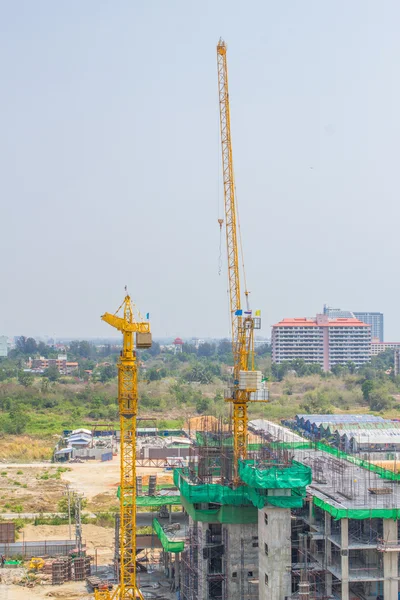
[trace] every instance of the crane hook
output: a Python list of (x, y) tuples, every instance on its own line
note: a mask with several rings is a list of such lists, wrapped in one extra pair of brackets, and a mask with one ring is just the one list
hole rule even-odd
[(221, 231), (222, 227), (224, 220), (220, 218), (219, 217), (218, 221), (220, 228)]

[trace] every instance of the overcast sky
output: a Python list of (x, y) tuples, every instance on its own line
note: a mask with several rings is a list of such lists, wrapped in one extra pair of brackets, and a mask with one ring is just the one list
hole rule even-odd
[(0, 286), (0, 335), (109, 336), (113, 330), (99, 319), (104, 311), (114, 312), (122, 300), (125, 284), (143, 313), (150, 312), (154, 336), (225, 336), (229, 334), (225, 237), (222, 241), (223, 273), (218, 276), (219, 248), (218, 206), (222, 207), (216, 47), (220, 35), (227, 41), (234, 162), (248, 285), (253, 309), (262, 309), (264, 335), (269, 337), (271, 325), (283, 317), (315, 315), (325, 302), (344, 309), (384, 311), (386, 340), (400, 341), (399, 288), (400, 21), (399, 0), (276, 1), (100, 0), (0, 0), (0, 167)]

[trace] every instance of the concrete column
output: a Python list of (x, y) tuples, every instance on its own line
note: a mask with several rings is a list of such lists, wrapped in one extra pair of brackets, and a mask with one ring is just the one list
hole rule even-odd
[[(325, 528), (324, 532), (325, 542), (325, 557), (327, 567), (331, 564), (332, 555), (332, 551), (331, 542), (328, 538), (331, 533), (331, 515), (327, 512), (325, 512)], [(332, 574), (327, 571), (325, 576), (326, 596), (332, 595)]]
[[(398, 552), (384, 552), (383, 557), (384, 579), (384, 596), (385, 600), (398, 600), (398, 583), (397, 579), (398, 573)], [(383, 519), (383, 541), (389, 543), (397, 543), (398, 538), (397, 525), (397, 521), (390, 519)]]
[(174, 563), (175, 569), (175, 590), (179, 589), (180, 587), (180, 553), (175, 553), (175, 559)]
[[(267, 507), (258, 511), (259, 568), (259, 600), (283, 600), (286, 596), (291, 597), (291, 510), (271, 507)], [(241, 597), (232, 595), (232, 600)]]
[(348, 535), (348, 519), (341, 519), (341, 566), (342, 588), (342, 600), (349, 600), (349, 562)]
[(309, 519), (310, 525), (313, 525), (315, 522), (314, 512), (313, 507), (314, 509), (313, 502), (313, 498), (311, 497), (309, 501)]

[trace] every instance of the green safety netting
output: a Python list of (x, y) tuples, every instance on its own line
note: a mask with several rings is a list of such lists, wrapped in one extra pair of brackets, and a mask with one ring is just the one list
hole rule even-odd
[[(181, 501), (180, 496), (136, 496), (136, 507), (145, 507), (169, 505), (180, 505)], [(118, 486), (117, 493), (117, 497), (120, 498), (120, 486)]]
[(242, 481), (251, 487), (266, 489), (288, 489), (303, 488), (310, 484), (312, 480), (312, 473), (311, 468), (296, 461), (293, 461), (292, 465), (288, 467), (282, 468), (272, 466), (264, 469), (256, 466), (253, 460), (239, 461), (239, 475)]
[(248, 495), (246, 486), (242, 486), (234, 489), (218, 484), (192, 484), (187, 481), (183, 475), (183, 469), (177, 467), (173, 473), (175, 486), (179, 489), (181, 494), (188, 501), (192, 503), (215, 503), (223, 505), (227, 505), (238, 506), (252, 503)]
[(273, 449), (308, 449), (313, 447), (311, 442), (306, 441), (304, 442), (272, 442), (267, 445)]
[(161, 525), (156, 518), (153, 521), (153, 528), (161, 542), (163, 549), (167, 552), (178, 553), (184, 551), (184, 540), (177, 541), (169, 540)]
[(181, 500), (180, 496), (140, 496), (136, 498), (136, 503), (137, 507), (154, 507), (166, 505), (181, 505)]
[[(174, 483), (181, 492), (182, 502), (185, 506), (184, 500), (190, 504), (209, 503), (219, 504), (223, 507), (228, 505), (232, 507), (245, 507), (251, 505), (256, 508), (262, 508), (267, 505), (283, 508), (294, 508), (302, 506), (305, 495), (305, 487), (311, 480), (311, 468), (300, 465), (303, 475), (302, 480), (297, 474), (297, 482), (307, 482), (295, 485), (294, 480), (290, 483), (287, 481), (286, 486), (278, 487), (275, 479), (271, 482), (270, 489), (284, 489), (291, 490), (290, 495), (272, 496), (266, 494), (265, 489), (268, 489), (268, 485), (264, 489), (261, 485), (257, 485), (258, 489), (253, 485), (244, 485), (235, 489), (218, 484), (192, 484), (187, 481), (183, 473), (183, 469), (174, 469)], [(276, 468), (271, 468), (271, 471), (276, 471)], [(293, 468), (298, 469), (297, 463)], [(216, 514), (219, 509), (214, 509)], [(252, 477), (251, 473), (248, 477)]]
[(211, 432), (202, 432), (198, 431), (196, 434), (196, 440), (197, 444), (217, 447), (221, 446), (221, 444), (224, 446), (229, 446), (233, 447), (233, 435), (225, 436), (218, 434), (214, 434)]
[(385, 508), (373, 509), (347, 509), (337, 508), (315, 496), (313, 498), (313, 503), (331, 515), (335, 520), (346, 518), (361, 520), (373, 518), (393, 519), (395, 520), (400, 518), (400, 509), (391, 508), (383, 509)]
[(303, 502), (306, 495), (306, 488), (292, 489), (289, 495), (265, 495), (264, 490), (260, 491), (254, 488), (248, 487), (248, 493), (252, 503), (256, 508), (260, 509), (268, 505), (277, 507), (278, 508), (300, 508), (303, 506)]
[(188, 502), (183, 496), (182, 498), (182, 504), (186, 512), (191, 516), (193, 520), (201, 522), (218, 522), (224, 524), (240, 524), (257, 523), (258, 519), (258, 512), (257, 508), (251, 505), (247, 506), (222, 506), (216, 509), (199, 509), (195, 508), (193, 503)]

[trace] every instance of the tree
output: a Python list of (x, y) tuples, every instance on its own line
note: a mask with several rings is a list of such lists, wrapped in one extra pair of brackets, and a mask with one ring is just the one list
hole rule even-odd
[[(59, 511), (68, 514), (68, 495), (64, 496), (59, 500), (58, 505)], [(75, 517), (75, 503), (72, 492), (71, 494), (70, 503), (70, 510), (71, 518), (74, 519)], [(81, 508), (82, 510), (86, 508), (88, 500), (86, 498), (82, 498), (81, 501)]]
[(197, 354), (197, 350), (195, 346), (192, 344), (184, 343), (182, 347), (182, 353), (189, 354)]
[(216, 350), (215, 344), (210, 344), (212, 343), (205, 342), (199, 346), (197, 353), (200, 358), (200, 356), (205, 357), (209, 357), (215, 354), (215, 350)]
[(232, 349), (232, 342), (226, 339), (223, 339), (219, 341), (217, 348), (217, 353), (219, 357), (223, 357), (231, 353)]
[(346, 367), (350, 374), (354, 374), (356, 372), (357, 368), (356, 364), (353, 361), (349, 361), (346, 363)]
[(60, 374), (57, 366), (53, 364), (54, 365), (51, 365), (46, 369), (44, 373), (45, 377), (47, 377), (49, 381), (54, 382), (58, 380), (60, 376)]
[(155, 356), (159, 355), (161, 351), (160, 349), (160, 345), (158, 342), (154, 341), (152, 341), (152, 346), (147, 351), (151, 356)]
[(369, 401), (372, 390), (373, 392), (374, 386), (374, 382), (371, 380), (368, 379), (364, 380), (361, 386), (361, 388), (364, 400), (367, 402)]
[(115, 366), (116, 365), (106, 365), (100, 369), (100, 381), (104, 383), (116, 377), (117, 375), (117, 370)]
[(200, 397), (196, 402), (196, 409), (197, 413), (202, 414), (207, 413), (209, 408), (209, 399), (208, 399), (204, 397)]
[(326, 394), (321, 390), (315, 390), (311, 392), (307, 392), (304, 396), (304, 399), (300, 406), (301, 410), (307, 413), (314, 414), (330, 414), (333, 412), (332, 407)]
[(41, 342), (38, 343), (37, 347), (37, 351), (39, 354), (39, 355), (45, 357), (43, 358), (48, 358), (50, 353), (51, 349), (48, 345), (41, 341)]
[(281, 364), (273, 363), (271, 368), (272, 370), (272, 375), (279, 381), (281, 381), (290, 369), (290, 362), (284, 360)]
[(383, 390), (373, 390), (369, 392), (369, 405), (371, 410), (376, 411), (382, 411), (387, 409), (392, 405), (392, 401), (388, 394)]
[(33, 355), (37, 354), (38, 347), (35, 338), (27, 338), (24, 336), (19, 336), (16, 340), (16, 349), (18, 353), (26, 355)]
[(27, 426), (30, 421), (30, 418), (25, 409), (24, 411), (21, 407), (17, 406), (12, 408), (9, 413), (8, 423), (6, 425), (6, 429), (7, 433), (15, 435), (20, 435), (25, 431)]
[(190, 370), (185, 373), (184, 378), (186, 381), (193, 382), (197, 382), (202, 384), (206, 384), (211, 383), (212, 379), (212, 375), (208, 369), (201, 364), (195, 364)]
[(70, 342), (69, 349), (70, 353), (77, 357), (87, 358), (88, 359), (96, 356), (96, 350), (95, 346), (91, 344), (87, 341), (75, 341)]
[(47, 394), (49, 390), (49, 387), (50, 383), (48, 378), (47, 377), (43, 377), (41, 381), (41, 391), (43, 394)]
[(270, 344), (266, 343), (265, 344), (259, 345), (256, 349), (255, 351), (258, 356), (263, 356), (272, 354), (272, 348)]
[(394, 353), (392, 349), (386, 349), (385, 351), (377, 355), (372, 357), (371, 362), (371, 366), (375, 369), (383, 371), (387, 370), (394, 367)]
[(25, 387), (30, 387), (33, 383), (34, 379), (34, 375), (32, 373), (21, 370), (18, 373), (18, 382)]

